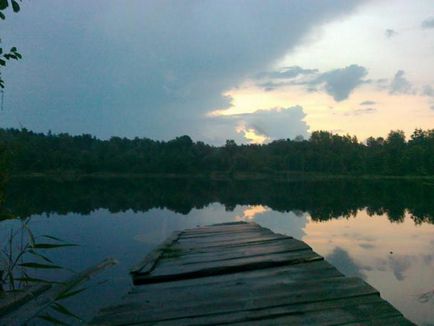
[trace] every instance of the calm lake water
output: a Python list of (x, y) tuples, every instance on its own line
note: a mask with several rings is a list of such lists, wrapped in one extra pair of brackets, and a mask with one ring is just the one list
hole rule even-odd
[(6, 191), (5, 211), (16, 218), (0, 221), (0, 245), (5, 246), (11, 229), (19, 230), (23, 219), (30, 217), (29, 227), (35, 236), (48, 235), (63, 239), (78, 246), (44, 250), (44, 254), (65, 269), (47, 270), (26, 270), (30, 275), (53, 280), (62, 280), (73, 274), (70, 270), (80, 271), (108, 257), (114, 257), (120, 262), (117, 266), (101, 273), (85, 285), (86, 290), (63, 301), (66, 306), (86, 322), (101, 308), (117, 302), (132, 286), (128, 270), (174, 231), (197, 226), (238, 220), (253, 221), (272, 230), (304, 241), (346, 275), (360, 277), (380, 291), (381, 295), (411, 320), (420, 325), (434, 325), (434, 184), (429, 182), (379, 181), (268, 182), (258, 181), (240, 181), (236, 182), (176, 179), (141, 179), (84, 180), (77, 182), (59, 182), (41, 179), (11, 181)]

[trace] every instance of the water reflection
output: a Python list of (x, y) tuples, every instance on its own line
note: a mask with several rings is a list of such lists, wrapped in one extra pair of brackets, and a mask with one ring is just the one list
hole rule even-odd
[[(129, 179), (95, 180), (88, 179), (75, 182), (64, 182), (42, 179), (26, 180), (14, 180), (7, 190), (4, 211), (18, 218), (32, 217), (30, 226), (35, 234), (49, 234), (81, 245), (65, 252), (57, 251), (52, 258), (61, 265), (74, 270), (81, 270), (107, 257), (117, 258), (121, 263), (94, 283), (109, 279), (108, 283), (90, 289), (76, 298), (71, 298), (70, 304), (80, 316), (88, 320), (103, 306), (114, 305), (132, 284), (127, 271), (174, 231), (197, 226), (236, 220), (254, 221), (279, 233), (286, 234), (305, 241), (346, 275), (361, 277), (380, 291), (383, 296), (412, 320), (420, 324), (434, 321), (433, 297), (434, 283), (434, 187), (430, 184), (399, 181), (380, 182), (356, 181), (310, 182), (238, 182), (174, 179), (133, 180)], [(1, 222), (0, 239), (4, 237), (4, 230), (20, 220), (7, 219)], [(84, 300), (91, 303), (85, 306), (80, 304)]]
[(310, 244), (316, 251), (327, 258), (345, 274), (359, 276), (378, 289), (384, 297), (414, 321), (425, 322), (434, 321), (433, 303), (428, 300), (424, 303), (417, 299), (423, 294), (434, 289), (434, 270), (433, 249), (434, 225), (428, 224), (415, 225), (409, 213), (405, 214), (400, 223), (391, 223), (386, 214), (370, 216), (367, 210), (359, 210), (354, 219), (339, 219), (331, 220), (326, 223), (318, 223), (312, 220), (307, 225), (305, 229), (306, 235), (303, 240)]
[(335, 218), (355, 216), (358, 210), (366, 208), (368, 215), (387, 215), (392, 222), (402, 222), (407, 212), (416, 223), (434, 223), (434, 184), (426, 182), (419, 182), (391, 180), (387, 181), (345, 180), (298, 182), (234, 181), (213, 181), (206, 179), (82, 179), (78, 181), (58, 181), (40, 178), (33, 179), (15, 179), (7, 186), (5, 207), (17, 216), (24, 217), (36, 214), (46, 214), (55, 213), (62, 214), (73, 213), (88, 214), (99, 208), (106, 208), (112, 213), (125, 211), (131, 209), (136, 212), (145, 212), (155, 208), (165, 208), (178, 213), (187, 214), (194, 208), (201, 209), (214, 202), (222, 203), (228, 211), (232, 211), (237, 205), (261, 205), (280, 212), (297, 211), (306, 212), (315, 220), (327, 220)]

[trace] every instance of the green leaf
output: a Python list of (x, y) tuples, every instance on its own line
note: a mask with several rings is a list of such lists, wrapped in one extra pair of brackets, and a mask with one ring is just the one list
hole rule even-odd
[(1, 12), (0, 13), (0, 18), (3, 20), (5, 20), (6, 16)]
[(16, 52), (15, 55), (20, 59), (22, 59), (22, 55), (20, 53)]
[(0, 59), (0, 64), (1, 66), (5, 66), (6, 65), (6, 61), (2, 59)]
[(29, 250), (28, 253), (40, 258), (41, 258), (46, 261), (50, 263), (52, 263), (54, 262), (47, 257), (41, 254), (36, 252), (33, 250)]
[(62, 267), (52, 264), (45, 264), (33, 262), (29, 262), (27, 263), (22, 263), (18, 265), (20, 266), (29, 268), (40, 269), (61, 269)]
[(38, 243), (33, 246), (36, 249), (51, 249), (65, 247), (71, 247), (76, 246), (78, 245), (72, 244), (56, 244), (42, 243)]
[(60, 282), (52, 281), (36, 278), (31, 277), (27, 276), (24, 277), (16, 278), (17, 281), (20, 281), (34, 283), (38, 283), (55, 284), (60, 284)]
[(17, 50), (17, 48), (16, 47), (12, 47), (10, 51), (11, 52), (16, 52)]
[(31, 247), (34, 247), (35, 243), (35, 239), (33, 234), (27, 224), (24, 224), (24, 226), (28, 234), (29, 238), (29, 242)]
[(46, 315), (37, 316), (37, 318), (44, 320), (51, 323), (55, 325), (69, 325), (55, 318), (48, 314), (44, 314)]
[(7, 0), (0, 0), (0, 10), (3, 10), (7, 8), (8, 6), (9, 5)]
[(58, 312), (67, 316), (69, 316), (79, 320), (81, 320), (77, 315), (73, 313), (64, 306), (58, 303), (55, 303), (52, 308)]
[(86, 290), (87, 290), (87, 288), (83, 288), (78, 290), (72, 291), (66, 291), (62, 293), (60, 293), (56, 299), (58, 300), (62, 300), (72, 296), (74, 296)]
[(20, 11), (20, 7), (17, 1), (13, 0), (11, 0), (13, 11), (16, 13)]
[(65, 241), (59, 238), (53, 236), (47, 235), (42, 235), (42, 237), (57, 241), (61, 242), (65, 242)]

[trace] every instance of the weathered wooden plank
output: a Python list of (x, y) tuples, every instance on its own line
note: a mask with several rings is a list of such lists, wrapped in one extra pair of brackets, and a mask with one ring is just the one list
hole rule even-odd
[(270, 235), (260, 236), (242, 239), (233, 237), (226, 240), (205, 243), (185, 242), (177, 242), (177, 244), (182, 245), (185, 250), (201, 248), (206, 248), (204, 249), (219, 247), (223, 246), (227, 246), (246, 245), (260, 242), (270, 240), (287, 239), (287, 237), (281, 235), (271, 234)]
[[(172, 318), (176, 318), (237, 312), (263, 309), (316, 302), (325, 302), (337, 299), (356, 297), (378, 294), (373, 288), (356, 278), (350, 279), (339, 277), (326, 283), (315, 281), (290, 284), (273, 284), (265, 286), (256, 286), (252, 283), (247, 286), (220, 288), (222, 287), (213, 287), (209, 289), (192, 289), (183, 291), (161, 293), (161, 297), (156, 291), (152, 297), (147, 294), (137, 294), (127, 297), (122, 306), (113, 307), (108, 311), (105, 318), (109, 318), (114, 321), (119, 320), (136, 322), (140, 321)], [(297, 307), (294, 312), (301, 308)]]
[[(269, 323), (288, 315), (304, 315), (308, 322), (306, 325), (314, 324), (314, 320), (321, 316), (320, 324), (334, 324), (339, 321), (335, 319), (335, 312), (343, 313), (345, 321), (370, 322), (374, 319), (385, 317), (386, 319), (395, 318), (402, 318), (396, 310), (377, 295), (370, 295), (365, 296), (325, 301), (275, 307), (268, 307), (264, 309), (236, 311), (235, 312), (216, 314), (200, 314), (188, 317), (171, 318), (166, 314), (159, 314), (165, 318), (161, 320), (148, 318), (142, 322), (151, 322), (155, 325), (167, 326), (170, 325), (210, 325), (231, 324), (243, 322), (250, 322), (259, 321), (261, 325)], [(136, 321), (131, 322), (136, 324)]]
[(255, 238), (261, 238), (265, 236), (271, 236), (276, 238), (280, 237), (278, 235), (268, 230), (257, 230), (238, 234), (235, 237), (233, 234), (229, 234), (225, 233), (217, 235), (202, 237), (180, 237), (176, 242), (182, 245), (190, 245), (198, 246), (221, 242), (223, 243), (227, 241), (241, 240), (245, 240)]
[(130, 273), (149, 273), (154, 267), (161, 255), (163, 254), (164, 250), (177, 240), (182, 233), (183, 232), (174, 232), (170, 237), (154, 250), (144, 258), (144, 260), (139, 263), (130, 270)]
[(248, 246), (230, 247), (229, 248), (221, 247), (221, 250), (214, 250), (210, 252), (185, 251), (182, 246), (176, 245), (170, 246), (177, 252), (176, 256), (169, 258), (169, 260), (177, 264), (187, 264), (203, 262), (218, 261), (229, 259), (234, 259), (246, 257), (280, 253), (303, 250), (312, 250), (309, 246), (300, 241), (292, 239), (282, 239), (282, 241), (278, 241), (258, 244)]
[(199, 306), (210, 311), (230, 311), (242, 309), (255, 309), (269, 307), (282, 304), (292, 304), (310, 301), (319, 301), (370, 294), (379, 294), (376, 290), (359, 279), (353, 278), (336, 277), (327, 279), (325, 283), (323, 279), (294, 282), (279, 279), (273, 279), (269, 282), (261, 282), (255, 283), (254, 279), (249, 282), (237, 284), (230, 283), (191, 288), (173, 288), (167, 291), (161, 291), (139, 292), (131, 293), (125, 297), (121, 306), (113, 307), (113, 311), (117, 308), (131, 309), (134, 304), (141, 306), (145, 309), (154, 310), (172, 306), (190, 308)]
[(238, 222), (186, 230), (163, 245), (135, 270), (133, 278), (135, 284), (148, 284), (142, 287), (136, 287), (125, 296), (120, 304), (101, 310), (99, 316), (92, 321), (91, 325), (257, 325), (299, 324), (304, 325), (354, 324), (360, 325), (410, 323), (392, 306), (380, 298), (378, 292), (360, 279), (345, 277), (302, 242), (270, 231), (252, 223)]
[(248, 224), (245, 225), (247, 226), (237, 227), (227, 227), (223, 228), (213, 227), (198, 228), (190, 229), (183, 230), (184, 237), (185, 236), (203, 236), (216, 234), (229, 233), (235, 234), (236, 233), (253, 231), (258, 230), (258, 229), (257, 225), (253, 224), (252, 225)]
[(131, 289), (130, 293), (141, 293), (145, 292), (150, 293), (154, 291), (173, 291), (179, 288), (189, 289), (194, 288), (214, 286), (236, 285), (253, 283), (257, 285), (284, 281), (291, 282), (307, 281), (318, 280), (322, 278), (327, 278), (344, 277), (341, 273), (329, 263), (324, 260), (319, 260), (303, 264), (289, 265), (264, 269), (245, 271), (201, 278), (196, 278), (178, 281), (158, 283), (149, 284), (145, 286), (138, 286)]
[(339, 325), (352, 326), (386, 326), (384, 325), (391, 326), (408, 326), (415, 325), (415, 324), (411, 322), (401, 315), (402, 316), (386, 317), (379, 317), (369, 321), (359, 321), (357, 322), (343, 323)]
[(238, 222), (240, 223), (232, 224), (233, 225), (225, 224), (218, 224), (206, 226), (202, 226), (194, 228), (188, 229), (183, 230), (183, 232), (190, 233), (213, 232), (217, 232), (223, 230), (227, 230), (231, 231), (235, 230), (248, 229), (256, 228), (259, 226), (257, 223), (251, 222)]
[(135, 274), (133, 278), (134, 284), (144, 284), (157, 282), (172, 281), (178, 279), (184, 279), (200, 277), (223, 274), (280, 266), (300, 263), (324, 259), (309, 249), (301, 251), (257, 257), (248, 257), (237, 260), (229, 260), (191, 265), (179, 265), (162, 262), (158, 262), (158, 268), (154, 270), (152, 274)]
[(277, 237), (271, 237), (263, 238), (256, 240), (252, 241), (232, 242), (224, 242), (219, 244), (208, 246), (191, 246), (181, 245), (176, 242), (172, 245), (175, 248), (183, 249), (179, 254), (200, 253), (216, 253), (227, 250), (235, 250), (244, 248), (248, 248), (259, 245), (266, 245), (274, 243), (281, 241), (291, 240), (292, 239), (287, 237), (281, 236)]
[(318, 325), (337, 325), (350, 322), (357, 323), (365, 322), (371, 324), (372, 321), (379, 317), (384, 317), (386, 318), (395, 317), (399, 314), (395, 309), (385, 302), (375, 302), (371, 304), (367, 304), (352, 306), (346, 306), (316, 311), (310, 311), (306, 313), (302, 313), (286, 314), (282, 316), (274, 318), (267, 318), (255, 320), (251, 320), (233, 323), (228, 323), (231, 325), (262, 325), (308, 325), (313, 326)]

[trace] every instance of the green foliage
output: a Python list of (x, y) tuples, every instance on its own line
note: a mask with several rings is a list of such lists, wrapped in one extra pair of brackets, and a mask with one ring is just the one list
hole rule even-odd
[[(0, 68), (4, 68), (9, 60), (18, 60), (22, 59), (22, 55), (18, 51), (16, 47), (12, 47), (8, 52), (4, 53), (4, 49), (0, 45)], [(15, 0), (0, 0), (0, 19), (5, 21), (6, 17), (5, 13), (8, 8), (12, 8), (12, 11), (16, 13), (20, 11), (20, 7), (19, 3)], [(1, 76), (1, 69), (0, 72), (0, 89), (5, 89), (5, 83)], [(0, 41), (1, 44), (1, 38)]]
[[(54, 299), (48, 302), (33, 316), (29, 319), (36, 318), (46, 321), (51, 324), (62, 325), (70, 325), (63, 320), (75, 319), (81, 321), (80, 318), (59, 302), (60, 301), (78, 294), (85, 290), (85, 288), (77, 289), (80, 281), (73, 281), (59, 282), (31, 276), (32, 272), (38, 272), (45, 270), (61, 270), (65, 268), (55, 264), (45, 255), (49, 250), (75, 246), (60, 239), (49, 235), (34, 236), (29, 226), (30, 218), (27, 218), (20, 221), (21, 223), (17, 229), (11, 229), (10, 235), (7, 242), (3, 246), (0, 251), (1, 290), (16, 292), (25, 289), (34, 284), (38, 284), (61, 285), (63, 288)], [(43, 238), (52, 241), (50, 243), (38, 241)]]
[(325, 131), (314, 131), (309, 140), (277, 140), (265, 145), (238, 145), (229, 139), (224, 146), (216, 147), (199, 142), (193, 142), (189, 136), (182, 136), (166, 142), (140, 138), (129, 139), (116, 137), (106, 140), (100, 140), (90, 135), (71, 136), (67, 134), (41, 134), (22, 129), (0, 129), (0, 143), (4, 144), (6, 152), (10, 153), (10, 163), (11, 173), (19, 174), (42, 173), (65, 173), (88, 174), (96, 173), (111, 174), (171, 174), (208, 175), (216, 172), (231, 174), (235, 172), (258, 173), (274, 173), (278, 172), (311, 173), (342, 175), (434, 175), (434, 130), (416, 130), (407, 142), (402, 131), (391, 131), (386, 139), (369, 137), (365, 145), (349, 135), (341, 136)]
[[(1, 283), (5, 285), (7, 289), (14, 290), (33, 283), (52, 283), (48, 280), (40, 279), (30, 275), (32, 271), (52, 269), (62, 269), (62, 267), (56, 264), (46, 256), (46, 251), (60, 248), (76, 246), (54, 237), (42, 236), (35, 237), (30, 227), (30, 218), (26, 218), (20, 221), (19, 227), (11, 230), (8, 240), (3, 246), (0, 251), (0, 256), (2, 260), (1, 268), (3, 272)], [(41, 238), (52, 239), (50, 243), (44, 242), (40, 242)]]

